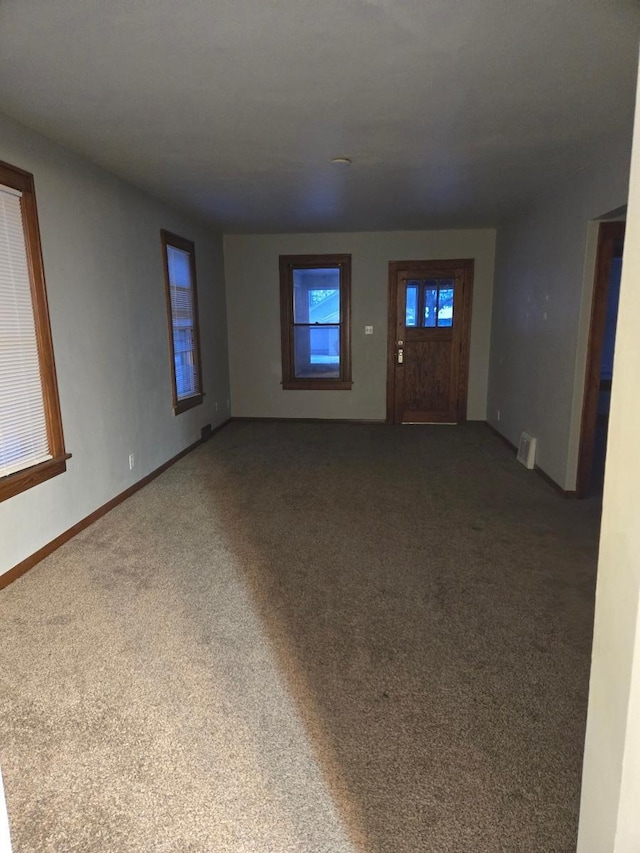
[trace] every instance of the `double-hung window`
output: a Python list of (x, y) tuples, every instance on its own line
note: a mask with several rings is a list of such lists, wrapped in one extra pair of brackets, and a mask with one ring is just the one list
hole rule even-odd
[(162, 229), (161, 234), (165, 275), (167, 307), (171, 353), (171, 364), (173, 395), (173, 408), (176, 415), (201, 403), (203, 399), (198, 318), (196, 272), (194, 243)]
[(23, 170), (0, 162), (0, 500), (6, 499), (65, 471), (68, 455), (65, 453), (39, 233), (33, 176)]
[(351, 388), (350, 329), (350, 303), (351, 255), (296, 255), (280, 256), (281, 326), (283, 385), (284, 390), (347, 390)]

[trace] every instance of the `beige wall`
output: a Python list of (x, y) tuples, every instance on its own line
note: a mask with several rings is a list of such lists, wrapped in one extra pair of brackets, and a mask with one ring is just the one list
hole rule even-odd
[(596, 598), (596, 609), (578, 848), (579, 853), (637, 853), (640, 849), (640, 459), (637, 436), (640, 419), (640, 337), (638, 333), (638, 317), (640, 313), (640, 111), (637, 107), (624, 256), (615, 355)]
[[(386, 415), (386, 377), (388, 262), (393, 260), (447, 258), (475, 258), (475, 266), (468, 407), (468, 418), (484, 420), (487, 385), (495, 235), (493, 230), (271, 235), (237, 235), (224, 237), (233, 416), (358, 419), (384, 419)], [(279, 254), (307, 254), (311, 253), (350, 253), (352, 257), (352, 337), (353, 389), (349, 391), (282, 391), (278, 262)], [(374, 325), (374, 335), (364, 336), (364, 325)]]
[[(215, 424), (228, 417), (224, 406), (229, 398), (222, 239), (190, 218), (166, 206), (18, 124), (0, 116), (0, 159), (34, 173), (66, 447), (72, 456), (66, 473), (0, 504), (0, 574), (21, 561), (197, 439), (205, 422)], [(195, 240), (199, 290), (205, 403), (177, 417), (173, 415), (164, 285), (159, 231), (161, 227)], [(135, 452), (136, 468), (129, 470), (128, 455)]]
[(595, 256), (591, 221), (626, 203), (630, 149), (630, 144), (624, 148), (604, 151), (592, 167), (567, 178), (564, 184), (543, 192), (538, 200), (498, 230), (487, 420), (516, 445), (523, 429), (537, 438), (537, 462), (562, 488), (574, 490), (586, 361), (586, 342), (590, 319), (590, 302)]

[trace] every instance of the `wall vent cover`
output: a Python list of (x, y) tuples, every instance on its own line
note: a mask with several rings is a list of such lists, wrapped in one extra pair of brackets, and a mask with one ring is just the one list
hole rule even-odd
[(533, 469), (535, 464), (536, 442), (536, 438), (533, 437), (525, 432), (522, 432), (520, 438), (517, 456), (517, 460), (528, 469)]

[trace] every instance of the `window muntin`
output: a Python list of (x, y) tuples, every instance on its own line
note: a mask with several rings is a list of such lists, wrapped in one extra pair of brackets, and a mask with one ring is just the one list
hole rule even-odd
[(202, 402), (202, 381), (200, 365), (200, 354), (194, 245), (192, 242), (163, 230), (161, 233), (162, 239), (171, 353), (173, 400), (174, 412), (178, 414)]
[(0, 163), (0, 500), (10, 497), (66, 470), (66, 461), (56, 379), (35, 199), (33, 176), (6, 163)]
[(349, 340), (350, 294), (350, 255), (324, 255), (320, 256), (280, 256), (283, 381), (284, 389), (323, 389), (344, 390), (351, 387)]

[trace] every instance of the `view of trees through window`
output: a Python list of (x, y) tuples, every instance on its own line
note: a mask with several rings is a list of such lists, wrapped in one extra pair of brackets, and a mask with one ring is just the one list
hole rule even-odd
[(430, 279), (425, 281), (408, 281), (406, 287), (406, 310), (405, 325), (409, 327), (451, 327), (453, 323), (454, 297), (454, 284), (453, 280)]

